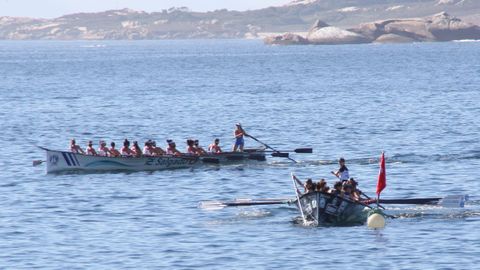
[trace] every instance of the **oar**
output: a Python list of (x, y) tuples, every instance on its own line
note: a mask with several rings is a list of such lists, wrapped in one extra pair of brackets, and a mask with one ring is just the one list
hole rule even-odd
[(297, 180), (296, 176), (292, 173), (291, 174), (292, 181), (293, 183), (294, 191), (296, 195), (296, 197), (297, 205), (300, 211), (303, 223), (303, 225), (306, 225), (307, 223), (307, 221), (304, 214), (303, 209), (301, 205), (300, 198), (296, 181), (298, 181)]
[[(370, 206), (364, 202), (358, 202), (359, 204), (363, 205), (368, 208), (373, 210), (374, 208)], [(387, 214), (382, 211), (382, 214), (387, 217), (394, 219), (396, 218), (395, 216)], [(386, 208), (381, 207), (384, 209)]]
[[(250, 135), (246, 134), (244, 135), (248, 137), (249, 137), (261, 144), (277, 153), (279, 153), (281, 152), (271, 147), (265, 143), (264, 143), (256, 138)], [(297, 161), (293, 159), (288, 156), (285, 157), (287, 158), (295, 163), (297, 163)]]
[(289, 153), (281, 152), (274, 152), (270, 155), (273, 157), (278, 157), (289, 158)]
[(37, 166), (47, 161), (43, 160), (33, 160), (33, 166)]
[(286, 152), (303, 153), (313, 153), (313, 149), (311, 148), (296, 148), (298, 149), (290, 150), (266, 150), (262, 152)]
[(259, 199), (260, 200), (247, 200), (225, 201), (207, 201), (201, 202), (199, 207), (206, 210), (220, 210), (227, 207), (237, 207), (245, 206), (268, 205), (289, 204), (293, 201), (289, 199), (285, 200), (286, 199), (267, 199), (263, 200)]
[[(380, 199), (379, 203), (386, 204), (407, 204), (430, 205), (439, 205), (445, 207), (464, 207), (465, 202), (467, 199), (467, 195), (450, 195), (443, 198), (439, 197), (429, 198), (418, 198), (396, 199)], [(371, 204), (376, 203), (376, 199), (369, 200), (364, 203)]]
[[(371, 200), (373, 199), (366, 194), (360, 190), (359, 189), (360, 195), (363, 195), (367, 200)], [(385, 210), (385, 207), (379, 204), (378, 203), (378, 207), (383, 208), (381, 209)]]

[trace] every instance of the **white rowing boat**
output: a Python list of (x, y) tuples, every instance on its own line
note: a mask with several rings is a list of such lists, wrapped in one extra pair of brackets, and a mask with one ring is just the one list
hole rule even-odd
[(40, 148), (46, 151), (46, 173), (52, 173), (70, 171), (116, 171), (120, 170), (127, 171), (146, 171), (171, 169), (188, 168), (203, 164), (225, 164), (237, 162), (242, 162), (250, 160), (262, 161), (266, 161), (266, 155), (263, 149), (249, 149), (243, 152), (227, 152), (216, 154), (209, 154), (201, 156), (189, 155), (185, 154), (180, 156), (167, 155), (154, 157), (153, 156), (131, 157), (111, 157), (87, 155), (63, 151), (49, 149), (41, 147)]

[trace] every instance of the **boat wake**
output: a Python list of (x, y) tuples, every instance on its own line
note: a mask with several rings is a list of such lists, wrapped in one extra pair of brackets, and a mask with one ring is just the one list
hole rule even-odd
[(421, 206), (407, 207), (387, 208), (386, 212), (398, 218), (406, 218), (429, 219), (463, 219), (480, 217), (480, 200), (468, 200), (463, 207), (453, 207), (433, 206), (428, 205)]
[[(417, 164), (421, 163), (440, 162), (448, 161), (467, 160), (473, 160), (480, 159), (480, 151), (470, 151), (465, 153), (449, 154), (443, 154), (423, 155), (414, 153), (398, 154), (394, 154), (386, 158), (386, 163), (413, 163)], [(296, 165), (303, 166), (335, 165), (339, 162), (336, 159), (327, 159), (323, 160), (305, 160), (301, 161)], [(348, 159), (348, 163), (351, 164), (365, 165), (374, 164), (378, 164), (380, 158), (376, 157), (363, 157), (359, 158), (352, 158)], [(275, 165), (279, 165), (292, 164), (285, 161), (276, 161), (271, 163)]]

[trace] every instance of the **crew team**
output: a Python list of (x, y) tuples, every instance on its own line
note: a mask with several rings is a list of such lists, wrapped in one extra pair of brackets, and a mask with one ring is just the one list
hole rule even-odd
[[(111, 141), (110, 148), (108, 148), (106, 142), (102, 140), (99, 143), (99, 147), (96, 151), (93, 146), (93, 142), (89, 141), (85, 150), (81, 149), (80, 145), (77, 145), (75, 139), (72, 139), (70, 143), (70, 152), (75, 153), (89, 155), (115, 157), (125, 156), (126, 157), (156, 156), (171, 155), (178, 156), (186, 154), (189, 155), (204, 155), (208, 153), (218, 154), (223, 152), (219, 145), (220, 141), (217, 137), (208, 147), (206, 152), (199, 144), (199, 141), (190, 139), (186, 140), (187, 147), (185, 153), (180, 152), (176, 147), (176, 143), (172, 140), (167, 140), (167, 145), (165, 150), (158, 146), (157, 146), (155, 141), (151, 140), (146, 141), (142, 151), (137, 141), (133, 141), (132, 147), (130, 145), (130, 141), (126, 138), (123, 143), (123, 147), (119, 150), (117, 150), (115, 143)], [(235, 143), (232, 148), (232, 151), (238, 151), (242, 152), (244, 148), (244, 136), (248, 136), (242, 127), (240, 123), (237, 123), (234, 132)]]
[(156, 156), (171, 155), (178, 156), (186, 154), (193, 155), (203, 155), (209, 153), (217, 154), (223, 152), (219, 145), (220, 141), (217, 137), (208, 147), (206, 152), (200, 145), (198, 140), (193, 140), (189, 139), (186, 141), (187, 145), (187, 148), (185, 153), (180, 152), (176, 147), (176, 143), (172, 140), (167, 140), (167, 145), (165, 150), (158, 146), (157, 146), (155, 141), (151, 140), (146, 141), (144, 144), (143, 151), (139, 146), (137, 141), (133, 141), (132, 146), (127, 138), (123, 141), (123, 146), (119, 151), (116, 147), (115, 142), (111, 142), (110, 147), (107, 147), (107, 143), (102, 140), (99, 143), (99, 147), (95, 149), (92, 141), (88, 141), (87, 147), (84, 151), (76, 142), (73, 138), (70, 143), (70, 151), (73, 153), (98, 156), (117, 157), (123, 156), (128, 157)]

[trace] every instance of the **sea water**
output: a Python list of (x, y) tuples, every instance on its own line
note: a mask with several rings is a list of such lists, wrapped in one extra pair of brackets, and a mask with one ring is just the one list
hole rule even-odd
[[(0, 41), (0, 167), (0, 269), (190, 269), (194, 268), (213, 269), (476, 269), (480, 260), (480, 210), (478, 173), (480, 166), (480, 48), (479, 43), (428, 43), (393, 45), (295, 46), (265, 46), (260, 41), (198, 40), (192, 41)], [(56, 149), (68, 149), (72, 137), (84, 148), (88, 140), (121, 143), (125, 138), (141, 142), (153, 138), (161, 147), (172, 138), (183, 151), (186, 138), (196, 138), (205, 147), (216, 137), (225, 151), (231, 148), (234, 125), (240, 121), (247, 132), (273, 147), (284, 150), (313, 146), (314, 154), (291, 155), (298, 163), (279, 158), (270, 158), (264, 162), (149, 172), (46, 175), (44, 165), (32, 167), (32, 161), (45, 158), (40, 146)], [(290, 173), (294, 172), (301, 178), (326, 179), (331, 187), (335, 180), (330, 171), (337, 169), (336, 159), (344, 156), (352, 177), (357, 179), (363, 191), (374, 197), (378, 168), (378, 158), (383, 150), (387, 157), (387, 187), (381, 195), (385, 198), (439, 197), (457, 194), (470, 194), (470, 200), (463, 209), (416, 206), (385, 206), (399, 218), (388, 220), (384, 230), (372, 230), (366, 226), (305, 228), (292, 222), (299, 215), (294, 206), (265, 206), (206, 211), (198, 207), (201, 201), (243, 198), (289, 198), (294, 196)], [(254, 140), (246, 139), (247, 147), (260, 146)]]

